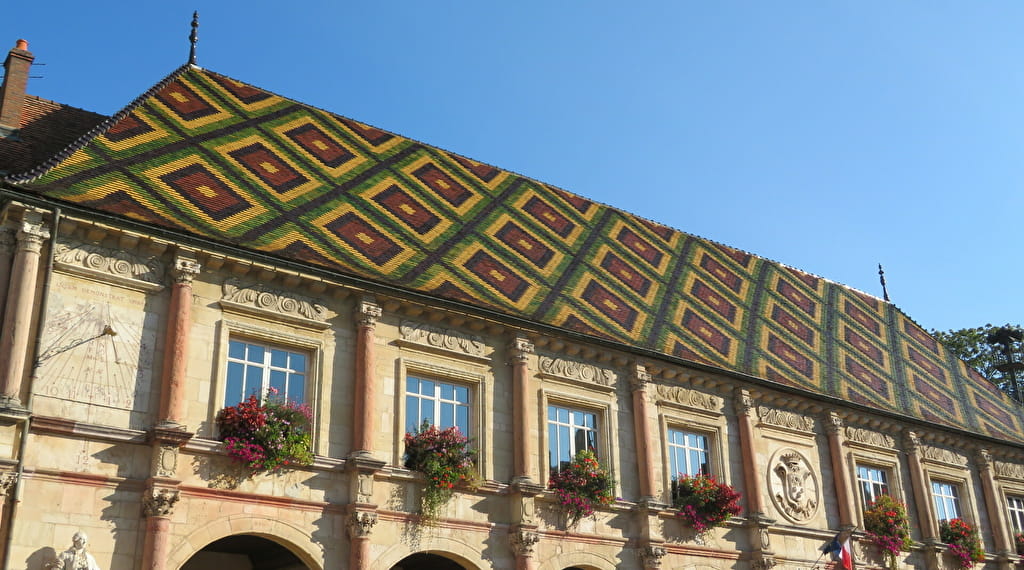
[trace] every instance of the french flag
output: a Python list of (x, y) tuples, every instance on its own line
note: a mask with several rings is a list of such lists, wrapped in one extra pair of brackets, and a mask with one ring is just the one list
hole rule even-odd
[(822, 552), (831, 554), (834, 561), (841, 564), (841, 568), (845, 570), (853, 570), (852, 556), (850, 544), (850, 536), (848, 532), (845, 538), (841, 542), (840, 537), (844, 533), (840, 532), (828, 543), (822, 548)]

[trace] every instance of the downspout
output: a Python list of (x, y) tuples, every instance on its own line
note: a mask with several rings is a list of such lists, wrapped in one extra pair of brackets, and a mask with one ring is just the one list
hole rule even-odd
[(32, 353), (32, 367), (30, 373), (30, 384), (25, 406), (29, 413), (23, 421), (18, 450), (18, 459), (10, 509), (8, 516), (8, 530), (4, 545), (3, 559), (0, 568), (9, 568), (14, 534), (14, 526), (24, 487), (23, 482), (26, 455), (32, 419), (32, 407), (34, 395), (34, 385), (40, 363), (38, 357), (42, 339), (45, 329), (51, 279), (58, 236), (61, 213), (61, 207), (54, 207), (52, 213), (52, 227), (50, 249), (48, 253), (46, 267), (39, 305), (39, 312), (37, 334)]

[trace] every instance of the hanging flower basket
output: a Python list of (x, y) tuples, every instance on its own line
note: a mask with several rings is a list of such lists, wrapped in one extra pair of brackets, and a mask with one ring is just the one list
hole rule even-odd
[(602, 467), (593, 452), (584, 450), (578, 452), (569, 464), (550, 477), (548, 485), (567, 514), (567, 528), (573, 528), (582, 519), (592, 515), (597, 505), (612, 505), (616, 500), (614, 492), (615, 482), (611, 474)]
[(959, 566), (965, 569), (973, 567), (975, 563), (984, 561), (985, 557), (981, 544), (978, 532), (971, 524), (959, 518), (940, 521), (940, 539), (948, 545), (950, 553), (958, 559)]
[(254, 473), (273, 472), (289, 467), (310, 465), (314, 461), (311, 449), (311, 412), (307, 404), (298, 404), (276, 396), (278, 391), (272, 389), (265, 402), (261, 404), (257, 396), (253, 395), (236, 405), (226, 407), (218, 412), (216, 420), (220, 435), (228, 455), (235, 461), (243, 464)]
[(742, 511), (738, 501), (741, 496), (731, 485), (717, 481), (712, 475), (681, 475), (672, 481), (671, 486), (672, 505), (678, 510), (677, 516), (694, 529), (697, 535), (702, 535), (723, 524)]
[(1024, 555), (1024, 533), (1015, 533), (1014, 538), (1016, 554), (1020, 555)]
[(890, 569), (895, 570), (900, 552), (910, 550), (913, 543), (910, 537), (909, 521), (905, 504), (887, 495), (880, 495), (876, 500), (870, 503), (864, 513), (864, 525), (867, 540), (872, 543), (885, 555)]
[(406, 433), (404, 438), (405, 448), (404, 464), (406, 468), (423, 473), (426, 477), (426, 486), (423, 491), (421, 502), (421, 516), (423, 521), (429, 523), (435, 521), (441, 508), (451, 499), (456, 486), (465, 486), (474, 490), (477, 485), (477, 477), (475, 469), (475, 459), (477, 452), (470, 444), (470, 439), (461, 433), (457, 427), (452, 427), (442, 430), (425, 422), (417, 431)]

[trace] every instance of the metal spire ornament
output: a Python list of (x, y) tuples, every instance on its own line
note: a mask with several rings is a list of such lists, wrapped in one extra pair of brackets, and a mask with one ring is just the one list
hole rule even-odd
[(886, 286), (886, 280), (885, 282), (884, 272), (881, 264), (879, 262), (878, 267), (879, 271), (878, 272), (882, 289), (883, 295), (884, 300), (888, 302), (890, 301)]
[(196, 48), (198, 40), (198, 35), (197, 31), (199, 24), (198, 15), (198, 11), (194, 11), (191, 26), (192, 30), (189, 36), (190, 44), (190, 54), (188, 63), (191, 65), (196, 65), (197, 58), (196, 55)]

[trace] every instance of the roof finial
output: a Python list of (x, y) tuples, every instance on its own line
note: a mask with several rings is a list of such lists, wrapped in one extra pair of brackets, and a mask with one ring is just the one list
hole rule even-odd
[(197, 60), (196, 55), (196, 47), (198, 39), (197, 31), (199, 24), (198, 15), (198, 11), (194, 11), (191, 26), (192, 30), (189, 38), (191, 46), (190, 49), (190, 54), (188, 63), (191, 65), (196, 65)]
[(883, 299), (889, 303), (890, 299), (887, 292), (886, 283), (884, 275), (884, 271), (881, 264), (879, 262), (878, 266), (879, 270), (878, 272), (883, 293)]

